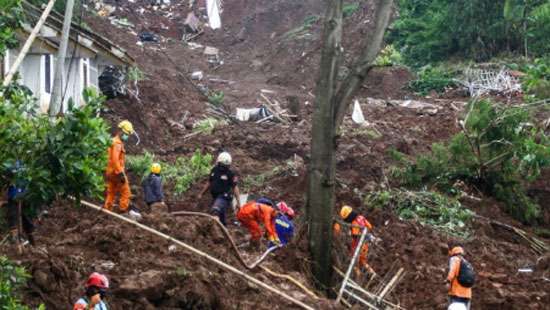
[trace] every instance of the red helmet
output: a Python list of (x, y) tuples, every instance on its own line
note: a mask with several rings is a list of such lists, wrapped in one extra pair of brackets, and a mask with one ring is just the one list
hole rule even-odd
[(277, 207), (281, 213), (285, 214), (292, 218), (293, 217), (295, 216), (295, 211), (291, 208), (283, 201), (282, 201), (277, 204)]
[(94, 286), (99, 288), (102, 289), (108, 289), (109, 287), (109, 282), (106, 276), (102, 274), (95, 272), (89, 276), (85, 286), (86, 288)]

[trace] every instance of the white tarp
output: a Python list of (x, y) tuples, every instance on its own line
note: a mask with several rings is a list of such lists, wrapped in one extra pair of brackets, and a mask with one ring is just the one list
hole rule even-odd
[(365, 123), (365, 119), (360, 105), (358, 100), (356, 99), (354, 102), (354, 106), (352, 115), (352, 119), (355, 123), (360, 125)]
[(207, 0), (207, 11), (209, 20), (209, 24), (212, 29), (216, 29), (221, 28), (221, 23), (220, 12), (219, 1), (217, 0)]

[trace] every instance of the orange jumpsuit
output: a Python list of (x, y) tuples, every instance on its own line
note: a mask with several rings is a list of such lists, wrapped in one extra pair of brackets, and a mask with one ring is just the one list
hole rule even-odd
[(251, 241), (259, 241), (261, 237), (261, 232), (259, 224), (261, 222), (263, 222), (267, 232), (270, 237), (276, 238), (276, 232), (274, 222), (276, 211), (271, 207), (267, 205), (257, 203), (254, 201), (247, 203), (241, 207), (237, 214), (237, 218), (242, 224), (242, 225), (248, 229), (251, 235)]
[(106, 170), (106, 183), (107, 191), (104, 209), (112, 210), (116, 194), (120, 194), (120, 201), (119, 206), (121, 211), (124, 212), (128, 209), (131, 193), (128, 178), (123, 184), (119, 176), (119, 175), (125, 171), (125, 153), (124, 144), (118, 135), (113, 138), (112, 144), (108, 149), (108, 162)]
[(451, 283), (449, 290), (448, 295), (461, 298), (470, 299), (472, 298), (472, 289), (462, 286), (458, 281), (458, 276), (460, 271), (460, 267), (461, 259), (459, 255), (464, 255), (464, 250), (458, 246), (451, 249), (451, 256), (449, 260), (449, 271), (447, 276), (447, 280)]
[[(353, 255), (357, 246), (358, 246), (362, 232), (362, 228), (365, 227), (370, 231), (371, 231), (373, 227), (364, 216), (359, 215), (350, 223), (354, 226), (351, 227), (352, 243), (350, 249), (350, 255)], [(364, 242), (359, 255), (359, 267), (365, 266), (364, 267), (371, 272), (371, 269), (367, 262), (368, 249), (369, 250), (368, 242)]]

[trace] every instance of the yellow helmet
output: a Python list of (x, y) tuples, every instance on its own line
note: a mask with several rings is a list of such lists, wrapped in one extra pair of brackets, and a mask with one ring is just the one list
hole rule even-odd
[(158, 163), (153, 163), (151, 166), (150, 171), (151, 169), (151, 173), (158, 174), (160, 174), (161, 170), (161, 165)]
[(130, 135), (134, 133), (134, 129), (132, 123), (127, 120), (123, 120), (118, 124), (118, 128), (120, 129), (126, 134)]
[(346, 219), (351, 213), (352, 212), (352, 208), (349, 206), (346, 205), (342, 207), (340, 211), (340, 215), (342, 219)]

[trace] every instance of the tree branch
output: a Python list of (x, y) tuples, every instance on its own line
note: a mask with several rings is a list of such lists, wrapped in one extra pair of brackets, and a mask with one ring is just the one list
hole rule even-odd
[(347, 109), (353, 97), (364, 81), (367, 75), (372, 68), (374, 62), (382, 47), (385, 32), (390, 22), (393, 4), (393, 0), (378, 0), (376, 8), (375, 27), (373, 34), (368, 37), (367, 42), (362, 54), (356, 60), (350, 73), (341, 85), (335, 97), (333, 98), (335, 107), (334, 113), (335, 128), (339, 128), (342, 122)]

